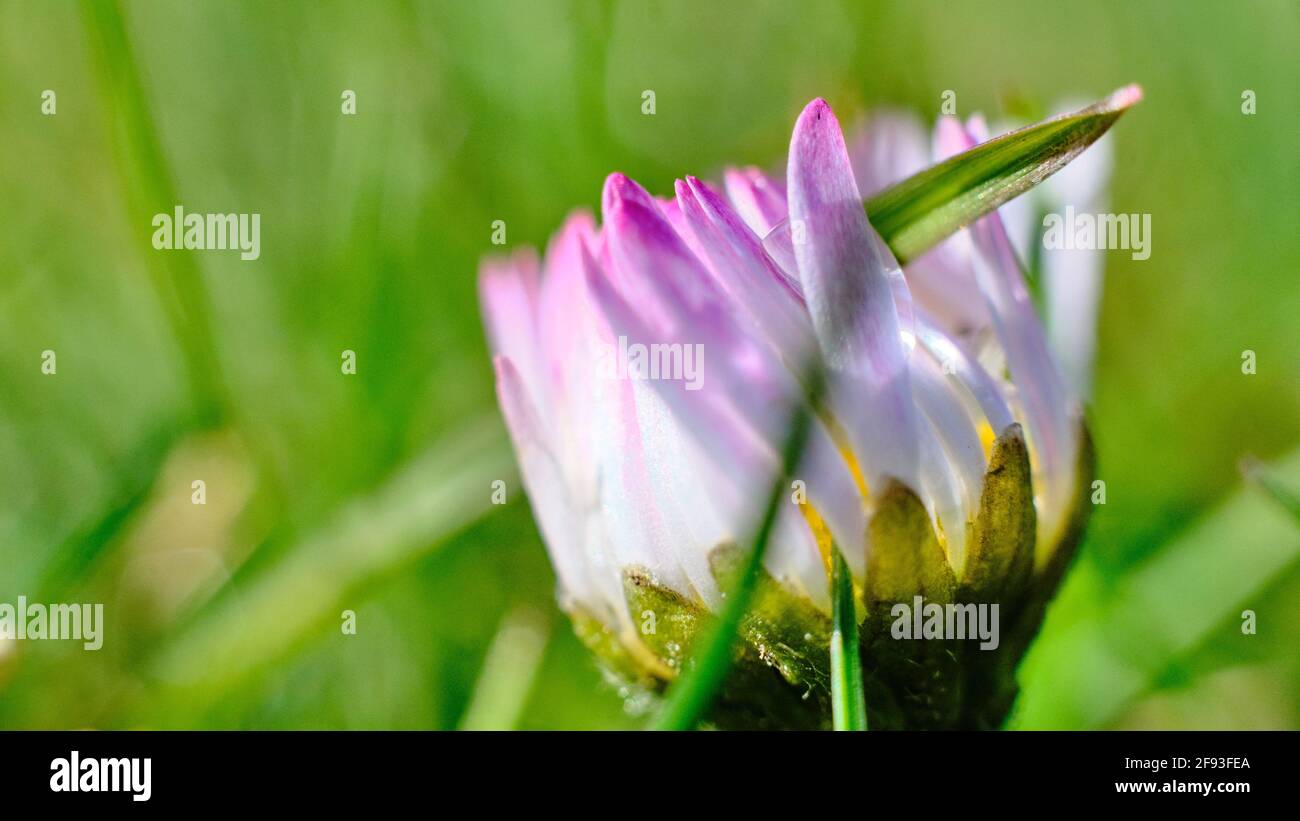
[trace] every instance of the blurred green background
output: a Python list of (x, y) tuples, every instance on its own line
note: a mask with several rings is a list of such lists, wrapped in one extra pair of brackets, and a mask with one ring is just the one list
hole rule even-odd
[[(541, 245), (573, 206), (597, 207), (602, 178), (616, 168), (665, 193), (675, 176), (782, 158), (796, 113), (813, 96), (826, 96), (844, 120), (879, 104), (911, 108), (932, 122), (945, 89), (956, 90), (959, 112), (1047, 108), (1061, 98), (1097, 98), (1130, 81), (1143, 84), (1147, 97), (1114, 131), (1113, 210), (1152, 213), (1153, 255), (1144, 263), (1108, 254), (1092, 422), (1107, 490), (1081, 557), (1024, 672), (1017, 727), (1300, 727), (1300, 532), (1271, 499), (1240, 481), (1238, 458), (1253, 452), (1300, 489), (1300, 229), (1300, 7), (1293, 2), (997, 3), (851, 2), (127, 2), (120, 5), (28, 1), (0, 3), (0, 186), (8, 202), (0, 232), (0, 599), (105, 603), (105, 647), (92, 653), (71, 642), (0, 642), (0, 727), (417, 728), (492, 726), (604, 728), (637, 726), (569, 630), (499, 422), (474, 285), (495, 219), (507, 221), (509, 245)], [(154, 252), (150, 217), (179, 203), (192, 212), (260, 212), (262, 257), (243, 263), (234, 252)], [(490, 505), (492, 480), (507, 481), (509, 504)], [(342, 90), (356, 91), (357, 115), (340, 114)], [(340, 374), (341, 351), (356, 351), (357, 374)], [(642, 90), (656, 90), (657, 114), (641, 115)], [(1255, 610), (1259, 632), (1243, 636), (1240, 613)], [(207, 505), (190, 504), (194, 479), (206, 482)], [(41, 374), (42, 351), (57, 352), (57, 374)], [(41, 114), (43, 90), (57, 92), (57, 114)], [(1257, 93), (1257, 114), (1242, 115), (1242, 90)], [(1240, 372), (1244, 349), (1256, 351), (1257, 374)], [(342, 611), (355, 611), (357, 635), (342, 633)]]

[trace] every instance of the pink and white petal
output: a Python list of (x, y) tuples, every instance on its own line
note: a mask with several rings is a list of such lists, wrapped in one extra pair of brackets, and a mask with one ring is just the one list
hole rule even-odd
[(786, 219), (787, 213), (786, 193), (784, 184), (753, 167), (738, 168), (727, 168), (724, 172), (724, 184), (727, 197), (736, 211), (757, 236), (764, 236), (776, 225)]
[[(1096, 326), (1104, 272), (1104, 253), (1095, 249), (1044, 247), (1044, 217), (1051, 214), (1063, 219), (1071, 208), (1075, 214), (1098, 214), (1107, 210), (1103, 195), (1091, 198), (1098, 186), (1077, 176), (1077, 168), (1096, 168), (1103, 186), (1109, 160), (1107, 135), (1042, 185), (1001, 207), (999, 213), (1017, 258), (1027, 259), (1037, 252), (1043, 300), (1042, 306), (1050, 348), (1060, 368), (1069, 396), (1077, 398), (1089, 397), (1096, 340)], [(1069, 175), (1061, 185), (1053, 184)]]
[[(917, 404), (928, 426), (926, 439), (937, 443), (943, 458), (923, 461), (922, 476), (936, 519), (943, 524), (945, 545), (953, 569), (960, 577), (967, 557), (966, 526), (976, 516), (988, 461), (976, 426), (984, 417), (960, 380), (945, 374), (939, 360), (929, 355), (922, 355), (912, 359), (912, 382)], [(934, 475), (946, 467), (946, 478)], [(922, 447), (934, 454), (928, 442)]]
[[(734, 315), (735, 307), (701, 263), (689, 251), (657, 212), (652, 212), (633, 202), (624, 202), (613, 208), (606, 226), (615, 267), (621, 279), (645, 286), (649, 299), (637, 305), (637, 312), (651, 321), (642, 323), (651, 334), (628, 339), (633, 343), (688, 346), (707, 357), (702, 373), (711, 387), (696, 392), (710, 395), (710, 400), (731, 405), (755, 432), (766, 437), (783, 425), (786, 400), (795, 393), (794, 379), (770, 348), (751, 336)], [(687, 389), (683, 380), (660, 380), (677, 392)]]
[[(959, 232), (910, 262), (907, 267), (907, 276), (916, 302), (926, 310), (944, 332), (954, 337), (971, 338), (989, 325), (988, 312), (980, 290), (974, 279), (969, 238)], [(976, 145), (974, 141), (957, 118), (943, 115), (936, 123), (931, 143), (934, 162), (941, 162)]]
[(507, 356), (496, 356), (494, 360), (498, 396), (519, 463), (523, 482), (549, 554), (557, 572), (564, 595), (603, 616), (626, 620), (626, 607), (622, 606), (621, 582), (607, 562), (592, 561), (584, 537), (592, 524), (570, 496), (564, 470), (548, 446), (546, 432), (519, 373)]
[(572, 481), (578, 480), (594, 494), (596, 450), (591, 438), (597, 406), (605, 387), (598, 382), (598, 367), (602, 353), (607, 350), (610, 331), (588, 292), (586, 277), (589, 268), (594, 270), (596, 265), (587, 247), (593, 233), (589, 218), (580, 214), (571, 218), (548, 249), (540, 306), (541, 353), (551, 388), (555, 413), (555, 447), (565, 454)]
[(868, 198), (882, 190), (926, 168), (929, 164), (929, 152), (924, 128), (919, 119), (911, 113), (897, 110), (884, 109), (873, 113), (855, 129), (848, 149), (855, 179), (864, 198)]
[(975, 145), (986, 142), (990, 139), (989, 129), (986, 121), (983, 115), (977, 112), (968, 117), (964, 126), (971, 142)]
[[(1104, 273), (1104, 253), (1096, 249), (1054, 249), (1042, 251), (1042, 272), (1049, 340), (1072, 397), (1085, 398), (1091, 395), (1092, 369), (1096, 343), (1096, 331)], [(1113, 136), (1107, 134), (1044, 183), (1042, 195), (1053, 211), (1061, 214), (1068, 206), (1076, 213), (1098, 213), (1107, 211), (1106, 195), (1114, 160)]]
[(943, 115), (936, 122), (932, 139), (932, 153), (934, 162), (939, 163), (978, 145), (977, 141), (958, 118), (950, 115)]
[(590, 419), (596, 493), (587, 502), (590, 510), (602, 518), (611, 551), (620, 569), (642, 568), (651, 573), (658, 584), (691, 598), (699, 581), (682, 566), (681, 557), (699, 545), (684, 541), (687, 535), (673, 515), (676, 511), (663, 505), (659, 484), (664, 478), (653, 470), (661, 455), (647, 451), (640, 410), (644, 397), (638, 386), (625, 380), (600, 379), (597, 383), (596, 411)]
[(649, 473), (632, 384), (600, 378), (602, 357), (608, 355), (612, 342), (611, 333), (587, 292), (586, 276), (604, 276), (586, 248), (592, 233), (586, 219), (574, 217), (550, 248), (546, 280), (543, 284), (543, 338), (547, 359), (563, 372), (557, 420), (557, 446), (565, 449), (570, 484), (581, 507), (601, 519), (600, 541), (614, 568), (642, 567), (654, 574), (659, 583), (689, 597), (693, 589), (678, 561), (679, 537), (664, 520), (668, 511), (654, 501), (654, 483)]
[(660, 512), (666, 547), (691, 584), (693, 594), (713, 611), (720, 607), (722, 599), (709, 564), (709, 554), (713, 549), (734, 538), (735, 523), (729, 520), (724, 498), (732, 495), (736, 478), (723, 475), (674, 414), (662, 396), (645, 382), (637, 382), (635, 386), (638, 423), (648, 457), (646, 464), (653, 503)]
[(917, 316), (918, 339), (942, 369), (947, 368), (966, 390), (978, 406), (980, 416), (987, 421), (994, 433), (999, 433), (1015, 420), (1004, 398), (1001, 386), (975, 358), (971, 356), (961, 344), (945, 334), (927, 313), (918, 309)]
[[(663, 399), (674, 418), (715, 463), (715, 478), (710, 482), (709, 502), (720, 511), (733, 539), (747, 539), (770, 479), (779, 467), (774, 442), (783, 436), (793, 399), (800, 394), (790, 373), (771, 354), (766, 354), (724, 315), (697, 312), (722, 295), (702, 296), (691, 310), (690, 301), (668, 284), (682, 278), (708, 278), (702, 270), (673, 271), (688, 266), (680, 249), (672, 249), (662, 233), (644, 225), (649, 219), (636, 204), (614, 208), (609, 229), (615, 262), (626, 262), (626, 276), (659, 278), (661, 289), (658, 297), (673, 306), (675, 326), (690, 328), (709, 323), (702, 333), (709, 358), (707, 384), (700, 390), (690, 391), (681, 380), (658, 379), (650, 383)], [(809, 484), (811, 501), (826, 509), (826, 519), (849, 550), (865, 529), (851, 476), (826, 432), (818, 425), (809, 449), (810, 469), (818, 478)], [(631, 343), (658, 342), (692, 344), (685, 334), (675, 337), (654, 326), (645, 312), (635, 310), (607, 281), (591, 276), (588, 286), (614, 330)], [(821, 570), (814, 543), (796, 542), (810, 545), (811, 555), (799, 557), (798, 567)], [(657, 261), (655, 271), (641, 266), (638, 258)]]
[(883, 265), (885, 277), (892, 294), (905, 356), (909, 356), (916, 343), (915, 306), (909, 283), (892, 250), (880, 235), (872, 228), (871, 233), (878, 257)]
[[(750, 538), (768, 482), (778, 468), (778, 456), (769, 439), (757, 435), (750, 424), (727, 398), (727, 389), (707, 387), (698, 391), (684, 390), (680, 382), (653, 379), (649, 384), (663, 401), (673, 422), (690, 434), (691, 444), (674, 443), (671, 436), (655, 434), (665, 428), (643, 418), (642, 427), (655, 443), (647, 446), (656, 456), (651, 469), (665, 472), (659, 488), (671, 488), (680, 506), (697, 505), (687, 521), (694, 533), (694, 544), (714, 546), (722, 541), (741, 543)], [(610, 316), (611, 324), (630, 339), (645, 338), (646, 330), (636, 315), (611, 288), (596, 281), (591, 289)], [(812, 553), (807, 556), (782, 556), (773, 567), (789, 576), (795, 568), (816, 567), (818, 559), (814, 542), (793, 542), (794, 546), (805, 545)], [(694, 464), (689, 473), (707, 477), (706, 489), (696, 492), (683, 488), (683, 479), (673, 480), (667, 474), (682, 470), (684, 464)], [(704, 454), (708, 460), (684, 460), (678, 447)], [(697, 583), (696, 590), (708, 601), (714, 592), (704, 583)], [(693, 578), (698, 578), (699, 570), (685, 557), (682, 564)], [(826, 482), (815, 483), (817, 493), (828, 495), (828, 509), (832, 503)]]
[(987, 307), (974, 276), (969, 238), (960, 232), (943, 241), (908, 264), (906, 274), (915, 304), (920, 305), (946, 334), (959, 338), (970, 338), (991, 324)]
[(961, 542), (964, 535), (964, 526), (977, 509), (987, 464), (978, 432), (961, 392), (961, 384), (943, 374), (940, 366), (931, 357), (916, 357), (912, 370), (913, 388), (917, 403), (942, 447), (951, 472), (961, 481), (960, 501), (963, 514), (961, 534), (950, 533), (950, 542)]
[[(702, 213), (714, 230), (710, 235), (734, 252), (736, 258), (749, 267), (762, 270), (766, 275), (760, 281), (765, 292), (777, 291), (786, 301), (791, 301), (801, 309), (803, 304), (798, 278), (784, 271), (772, 261), (764, 249), (760, 238), (727, 203), (724, 198), (711, 188), (693, 176), (688, 176), (685, 183)], [(679, 187), (678, 191), (679, 201), (683, 192)], [(697, 221), (702, 224), (697, 213)]]
[[(748, 546), (752, 540), (770, 484), (779, 464), (775, 453), (765, 447), (741, 456), (716, 446), (717, 439), (702, 431), (683, 430), (682, 421), (666, 402), (659, 406), (658, 423), (643, 415), (641, 428), (647, 432), (647, 449), (657, 455), (651, 462), (656, 499), (666, 509), (675, 511), (682, 530), (680, 562), (709, 607), (716, 610), (723, 602), (713, 582), (708, 557), (713, 549), (725, 543)], [(764, 564), (769, 573), (825, 611), (829, 609), (828, 584), (819, 548), (803, 515), (792, 504), (781, 507)], [(865, 515), (842, 458), (826, 473), (810, 465), (797, 470), (797, 476), (808, 477), (809, 501), (826, 514), (827, 522), (846, 552), (856, 553), (859, 574), (863, 568)], [(848, 498), (850, 525), (839, 530), (845, 520), (839, 501)], [(642, 384), (638, 384), (638, 397), (655, 394)], [(823, 429), (819, 440), (830, 444)], [(747, 464), (761, 467), (745, 470)], [(814, 461), (810, 451), (806, 462)], [(700, 418), (689, 414), (685, 420)], [(833, 512), (836, 524), (829, 523)]]
[(969, 229), (974, 242), (976, 278), (984, 292), (1001, 346), (1024, 413), (1035, 477), (1035, 487), (1042, 502), (1039, 506), (1039, 548), (1044, 551), (1054, 545), (1068, 508), (1073, 491), (1076, 443), (1073, 417), (1060, 375), (1052, 358), (1019, 265), (998, 215), (994, 213), (978, 221)]
[[(736, 460), (739, 470), (753, 471), (771, 462), (754, 456), (764, 448), (763, 440), (732, 403), (725, 386), (713, 386), (711, 375), (700, 390), (689, 390), (684, 380), (652, 380), (652, 385), (658, 390), (675, 415), (688, 430)], [(605, 277), (588, 273), (588, 288), (597, 306), (613, 330), (627, 345), (663, 342), (666, 338), (662, 329), (653, 326), (647, 313), (633, 308)], [(619, 354), (612, 354), (615, 358), (606, 361), (617, 372)]]
[(490, 349), (493, 353), (509, 357), (517, 368), (532, 397), (542, 410), (543, 418), (547, 417), (548, 395), (542, 381), (542, 364), (538, 354), (538, 327), (537, 323), (540, 277), (536, 253), (530, 248), (524, 248), (507, 257), (485, 258), (480, 267), (478, 284)]
[(552, 239), (545, 254), (537, 316), (540, 346), (546, 378), (559, 397), (563, 397), (566, 383), (587, 376), (571, 368), (572, 357), (587, 344), (596, 332), (594, 324), (598, 319), (587, 295), (583, 267), (589, 257), (588, 246), (595, 238), (595, 223), (591, 215), (583, 210), (570, 215), (560, 230)]
[(602, 189), (602, 198), (601, 202), (602, 222), (608, 223), (611, 210), (616, 203), (627, 202), (635, 202), (647, 208), (657, 209), (658, 201), (638, 183), (620, 172), (613, 172), (607, 176)]
[[(761, 239), (765, 250), (782, 271), (790, 278), (798, 282), (799, 271), (794, 249), (792, 230), (789, 220), (783, 220), (771, 228)], [(802, 295), (802, 283), (798, 283), (797, 291)]]
[[(1096, 325), (1104, 265), (1101, 252), (1090, 249), (1042, 249), (1040, 270), (1049, 343), (1071, 397), (1087, 397), (1090, 393), (1092, 362), (1095, 350)], [(1113, 164), (1113, 137), (1107, 134), (1039, 186), (1001, 207), (999, 213), (1015, 253), (1022, 259), (1028, 257), (1032, 246), (1042, 242), (1043, 231), (1042, 216), (1048, 213), (1063, 215), (1068, 207), (1078, 214), (1105, 212), (1106, 193)], [(972, 118), (967, 124), (968, 139), (983, 141), (987, 130), (980, 119)], [(1083, 104), (1067, 103), (1056, 108), (1058, 114), (1076, 110)]]
[(865, 502), (842, 453), (821, 421), (817, 419), (811, 427), (805, 455), (796, 475), (805, 481), (808, 500), (829, 529), (855, 577), (861, 579), (865, 573), (866, 552), (865, 537), (867, 524)]
[(655, 198), (665, 218), (689, 249), (698, 259), (707, 262), (708, 258), (705, 250), (688, 224), (676, 199), (672, 198)]
[(790, 362), (802, 363), (807, 354), (813, 350), (813, 335), (803, 301), (790, 281), (765, 252), (759, 239), (720, 198), (693, 178), (677, 182), (678, 208), (689, 231), (695, 239), (703, 260), (707, 262), (735, 305), (741, 308), (753, 335), (765, 339)]
[(783, 505), (778, 511), (768, 551), (764, 558), (764, 566), (770, 575), (788, 589), (807, 598), (824, 613), (829, 613), (831, 608), (828, 579), (820, 550), (806, 520), (794, 505)]
[(963, 500), (964, 494), (963, 482), (954, 471), (937, 432), (928, 417), (922, 416), (918, 446), (920, 464), (918, 494), (934, 521), (950, 563), (959, 575), (965, 560), (965, 528), (968, 510)]
[(830, 385), (833, 407), (850, 440), (871, 486), (880, 486), (886, 476), (896, 478), (916, 489), (918, 421), (909, 386), (907, 355), (902, 342), (894, 297), (855, 183), (840, 127), (826, 102), (818, 98), (807, 106), (797, 122), (790, 148), (788, 181), (791, 225), (796, 233), (802, 227), (805, 241), (793, 244), (804, 292), (820, 347), (831, 374)]
[(1043, 252), (1044, 303), (1048, 326), (1049, 342), (1060, 368), (1068, 393), (1072, 398), (1085, 400), (1090, 397), (1096, 344), (1096, 333), (1104, 274), (1104, 256), (1095, 249), (1061, 249)]

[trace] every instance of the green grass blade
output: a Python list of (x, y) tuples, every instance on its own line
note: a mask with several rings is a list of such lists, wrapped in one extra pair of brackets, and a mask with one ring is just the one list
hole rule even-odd
[(543, 660), (550, 634), (550, 627), (545, 616), (524, 606), (507, 614), (489, 648), (470, 701), (460, 722), (460, 730), (511, 730), (517, 728)]
[(1139, 86), (1127, 86), (1098, 102), (1076, 112), (1055, 117), (992, 139), (900, 182), (869, 199), (864, 205), (871, 223), (889, 245), (901, 264), (911, 260), (966, 225), (989, 213), (1058, 171), (1104, 134), (1123, 112), (1142, 98)]
[(190, 705), (218, 699), (222, 693), (298, 647), (306, 637), (331, 622), (337, 631), (338, 612), (370, 581), (437, 549), (451, 536), (491, 509), (489, 486), (494, 479), (508, 479), (514, 472), (512, 454), (498, 422), (483, 420), (451, 433), (404, 467), (373, 492), (350, 501), (318, 529), (293, 546), (276, 563), (243, 583), (237, 594), (212, 601), (155, 651), (149, 665), (154, 678), (182, 689)]
[[(1166, 670), (1204, 642), (1213, 630), (1237, 618), (1252, 599), (1300, 561), (1300, 534), (1291, 515), (1271, 497), (1249, 485), (1239, 489), (1119, 579), (1108, 578), (1094, 562), (1082, 561), (1072, 570), (1040, 634), (1020, 669), (1021, 694), (1009, 725), (1016, 729), (1084, 729), (1105, 727), (1122, 713), (1125, 707), (1147, 692)], [(1293, 486), (1300, 483), (1300, 449), (1271, 466), (1278, 481)]]
[(1300, 522), (1300, 499), (1265, 465), (1252, 457), (1248, 457), (1242, 461), (1241, 472), (1246, 479), (1260, 487), (1267, 493), (1298, 522)]
[(836, 547), (832, 552), (832, 601), (834, 626), (830, 646), (833, 724), (835, 730), (868, 730), (858, 631), (851, 576), (844, 559)]
[(761, 573), (763, 557), (777, 517), (778, 508), (788, 491), (788, 482), (802, 455), (811, 425), (811, 409), (819, 403), (824, 386), (825, 375), (820, 368), (813, 368), (808, 383), (808, 400), (794, 408), (783, 449), (780, 469), (771, 486), (754, 540), (734, 589), (727, 592), (725, 605), (710, 629), (700, 639), (694, 665), (673, 684), (658, 715), (651, 725), (652, 730), (688, 730), (695, 727), (721, 688), (732, 661), (731, 648)]
[[(111, 119), (108, 130), (114, 137), (117, 160), (127, 198), (129, 221), (147, 238), (153, 214), (168, 211), (180, 203), (146, 97), (141, 76), (118, 2), (88, 2), (81, 6), (100, 94)], [(189, 253), (161, 254), (149, 249), (143, 253), (154, 290), (182, 356), (199, 423), (213, 423), (228, 411), (228, 401), (213, 332), (210, 301), (195, 259)]]
[(168, 455), (179, 435), (178, 428), (170, 426), (147, 437), (121, 467), (115, 477), (113, 490), (106, 494), (104, 505), (79, 528), (76, 533), (51, 550), (37, 586), (39, 600), (63, 601), (69, 590), (85, 577), (122, 534), (137, 513), (147, 504)]

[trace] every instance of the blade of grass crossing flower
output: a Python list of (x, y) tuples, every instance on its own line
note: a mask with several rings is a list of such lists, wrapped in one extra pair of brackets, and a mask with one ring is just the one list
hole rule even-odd
[(811, 424), (811, 408), (817, 406), (824, 390), (825, 374), (820, 366), (808, 369), (807, 398), (793, 409), (778, 473), (773, 479), (752, 545), (734, 589), (727, 591), (725, 604), (711, 628), (702, 636), (692, 666), (669, 689), (665, 702), (650, 728), (660, 730), (688, 730), (694, 728), (708, 709), (724, 682), (732, 660), (732, 648), (740, 624), (761, 574), (763, 559), (777, 517), (778, 507), (786, 496), (789, 480), (800, 460), (806, 444)]
[(831, 583), (833, 618), (833, 628), (830, 650), (833, 724), (835, 730), (868, 730), (858, 631), (851, 576), (846, 562), (836, 547), (832, 552), (832, 579)]
[(1099, 139), (1124, 112), (1142, 98), (1141, 88), (1132, 84), (1079, 111), (1055, 117), (992, 139), (902, 181), (867, 200), (864, 207), (873, 226), (887, 242), (901, 264), (911, 260), (950, 235), (1048, 178)]

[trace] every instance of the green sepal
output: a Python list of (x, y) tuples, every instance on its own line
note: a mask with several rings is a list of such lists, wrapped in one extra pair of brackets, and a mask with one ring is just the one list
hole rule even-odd
[(690, 646), (707, 614), (703, 608), (674, 591), (658, 585), (647, 570), (633, 567), (623, 573), (624, 594), (637, 638), (657, 659), (664, 667), (650, 671), (663, 681), (680, 672)]
[(864, 667), (864, 686), (869, 726), (874, 729), (932, 729), (952, 726), (960, 712), (962, 694), (959, 658), (962, 642), (951, 640), (898, 639), (891, 635), (895, 617), (891, 611), (897, 603), (912, 607), (917, 595), (927, 603), (945, 604), (952, 601), (957, 589), (956, 580), (924, 505), (912, 490), (897, 481), (890, 481), (878, 495), (875, 510), (867, 526), (871, 552), (867, 564), (865, 595), (867, 615), (861, 631)]
[(616, 631), (603, 621), (580, 607), (573, 607), (568, 613), (575, 634), (597, 661), (598, 665), (611, 683), (619, 687), (629, 706), (646, 702), (665, 687), (665, 681), (633, 654)]
[(928, 601), (943, 603), (952, 601), (956, 586), (956, 580), (943, 548), (940, 543), (925, 507), (913, 491), (900, 482), (890, 480), (877, 498), (875, 511), (868, 524), (869, 557), (866, 572), (865, 597), (869, 612), (878, 604), (910, 603), (915, 595), (921, 595)]
[[(764, 571), (753, 594), (750, 607), (741, 624), (742, 636), (764, 661), (776, 668), (789, 683), (808, 691), (829, 689), (829, 642), (832, 626), (830, 619), (807, 598), (795, 595)], [(740, 572), (743, 555), (738, 547), (729, 544), (716, 547), (710, 555), (711, 570), (721, 589), (731, 589), (736, 574)]]
[(967, 652), (968, 698), (959, 726), (974, 729), (995, 729), (1004, 725), (1018, 695), (1017, 668), (1040, 628), (1048, 605), (1075, 555), (1084, 535), (1092, 507), (1090, 497), (1091, 485), (1095, 472), (1095, 454), (1086, 423), (1079, 419), (1079, 452), (1076, 464), (1075, 497), (1063, 534), (1050, 553), (1048, 563), (1033, 572), (1026, 581), (1006, 586), (996, 599), (1001, 605), (1002, 640), (997, 650), (984, 652), (974, 649)]
[(963, 575), (961, 597), (963, 601), (994, 601), (1004, 593), (1024, 590), (1032, 575), (1037, 522), (1028, 450), (1021, 426), (1013, 422), (994, 441), (984, 479), (977, 515), (969, 532), (967, 560)]
[[(792, 594), (764, 571), (761, 576), (740, 629), (740, 640), (734, 644), (734, 662), (707, 718), (712, 725), (728, 729), (827, 729), (830, 723), (829, 682), (829, 618), (805, 598)], [(576, 632), (634, 704), (661, 694), (692, 659), (691, 651), (694, 641), (705, 634), (714, 617), (701, 605), (657, 583), (651, 574), (639, 567), (624, 571), (624, 591), (632, 624), (632, 635), (622, 635), (579, 609), (571, 612)], [(721, 589), (732, 583), (743, 559), (739, 547), (727, 543), (711, 551), (710, 562)]]
[(1075, 498), (1067, 521), (1046, 563), (1035, 571), (1026, 596), (1017, 616), (1015, 641), (1022, 654), (1040, 629), (1047, 607), (1074, 559), (1082, 542), (1093, 507), (1091, 499), (1092, 483), (1096, 475), (1096, 457), (1091, 435), (1084, 421), (1081, 417), (1078, 423), (1079, 445), (1075, 476)]

